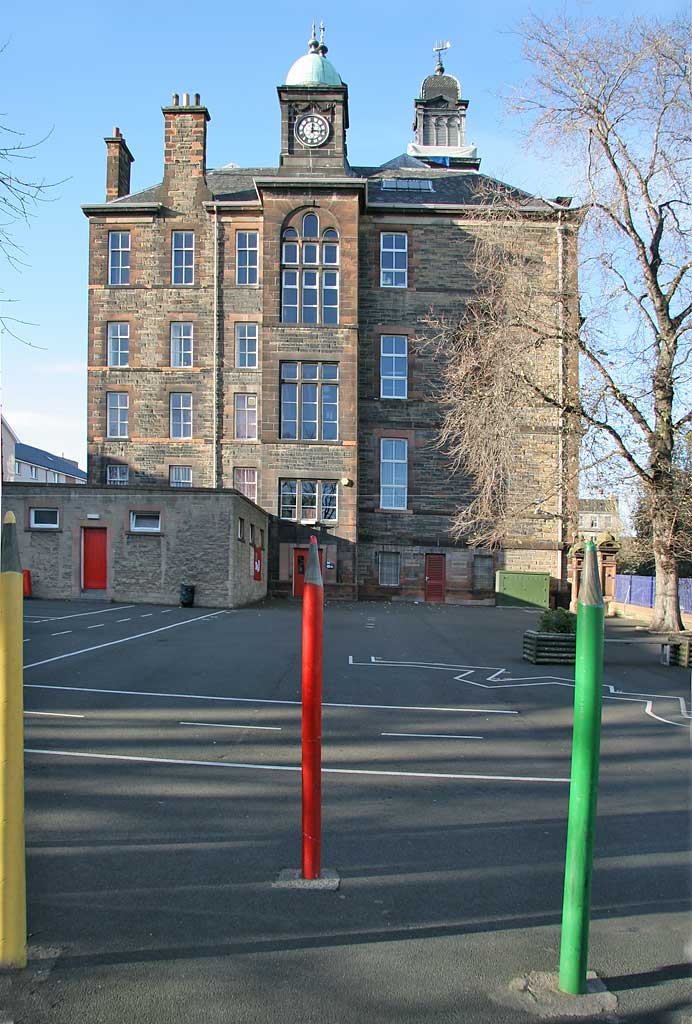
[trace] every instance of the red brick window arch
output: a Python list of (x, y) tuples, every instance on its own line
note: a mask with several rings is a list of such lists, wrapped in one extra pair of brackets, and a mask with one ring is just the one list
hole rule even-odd
[(319, 215), (313, 211), (291, 219), (282, 232), (281, 261), (282, 268), (281, 295), (281, 322), (288, 324), (319, 325), (335, 325), (339, 323), (339, 233), (334, 226), (321, 227)]

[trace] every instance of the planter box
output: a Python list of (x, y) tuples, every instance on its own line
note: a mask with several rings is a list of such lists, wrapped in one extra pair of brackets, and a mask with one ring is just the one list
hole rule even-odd
[(524, 632), (523, 643), (523, 658), (534, 664), (574, 664), (576, 651), (576, 634), (558, 633), (543, 633), (533, 630), (528, 630)]

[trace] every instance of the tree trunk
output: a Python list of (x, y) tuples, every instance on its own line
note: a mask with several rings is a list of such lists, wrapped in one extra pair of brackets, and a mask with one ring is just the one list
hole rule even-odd
[(679, 606), (677, 561), (671, 545), (673, 524), (668, 521), (666, 517), (654, 517), (653, 528), (653, 545), (655, 562), (656, 590), (651, 629), (657, 631), (669, 631), (674, 632), (684, 629)]

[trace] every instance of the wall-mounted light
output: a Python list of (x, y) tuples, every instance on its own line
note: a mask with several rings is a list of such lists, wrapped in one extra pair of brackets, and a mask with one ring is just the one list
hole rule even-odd
[(354, 481), (347, 477), (342, 477), (339, 482), (342, 486), (347, 487), (353, 487)]

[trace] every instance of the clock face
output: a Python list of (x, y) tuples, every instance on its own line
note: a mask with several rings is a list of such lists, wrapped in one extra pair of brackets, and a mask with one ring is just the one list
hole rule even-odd
[(326, 119), (320, 115), (316, 114), (309, 114), (300, 118), (295, 125), (295, 133), (296, 137), (300, 142), (309, 147), (317, 147), (323, 144), (328, 139), (330, 130), (329, 125)]

